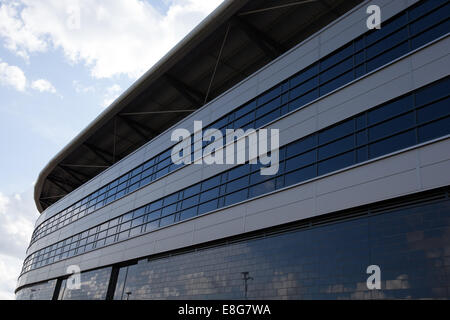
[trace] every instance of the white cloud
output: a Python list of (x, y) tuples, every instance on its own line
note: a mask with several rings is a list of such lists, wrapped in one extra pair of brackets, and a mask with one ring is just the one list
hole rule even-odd
[(47, 44), (45, 40), (40, 38), (20, 19), (18, 7), (18, 3), (14, 1), (10, 1), (6, 0), (6, 2), (0, 5), (0, 36), (3, 37), (5, 47), (12, 51), (16, 52), (18, 55), (28, 60), (29, 57), (28, 52), (41, 52), (47, 50)]
[(83, 94), (90, 93), (94, 93), (96, 90), (94, 86), (86, 86), (79, 82), (80, 81), (75, 80), (74, 79), (72, 83), (74, 88), (77, 93), (85, 93)]
[[(11, 87), (24, 93), (28, 85), (27, 82), (27, 78), (24, 72), (19, 67), (10, 65), (0, 60), (0, 85), (7, 86)], [(48, 80), (44, 79), (39, 79), (32, 82), (30, 86), (31, 88), (40, 92), (45, 92), (56, 93), (56, 89)]]
[(56, 93), (56, 90), (54, 86), (47, 80), (43, 79), (38, 79), (40, 80), (36, 80), (31, 83), (31, 88), (39, 91), (40, 92), (45, 92)]
[(113, 102), (117, 99), (122, 92), (122, 90), (120, 86), (116, 84), (115, 84), (110, 87), (107, 88), (103, 100), (102, 105), (103, 107), (107, 107)]
[(5, 62), (0, 61), (0, 85), (13, 87), (15, 89), (19, 91), (25, 91), (27, 82), (26, 77), (23, 71), (18, 67), (9, 65)]
[(0, 280), (0, 300), (12, 300), (16, 298), (14, 292), (18, 275), (22, 267), (23, 259), (1, 254), (0, 255), (0, 273), (2, 276)]
[(70, 62), (76, 63), (81, 62), (88, 66), (92, 75), (97, 78), (107, 78), (126, 73), (130, 78), (136, 78), (148, 69), (219, 4), (223, 0), (168, 0), (169, 10), (163, 14), (151, 6), (151, 1), (133, 0), (116, 0), (112, 1), (90, 0), (74, 0), (70, 1), (50, 0), (17, 0), (7, 2), (0, 7), (0, 35), (7, 48), (19, 55), (27, 57), (31, 52), (40, 52), (53, 48), (61, 48)]
[(14, 291), (18, 276), (20, 273), (23, 261), (25, 257), (27, 247), (31, 237), (35, 221), (38, 217), (38, 213), (32, 200), (32, 188), (25, 193), (8, 196), (0, 192), (0, 286), (0, 299), (14, 299)]

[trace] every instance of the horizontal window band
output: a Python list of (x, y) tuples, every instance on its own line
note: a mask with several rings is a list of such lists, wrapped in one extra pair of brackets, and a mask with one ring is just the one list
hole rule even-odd
[[(287, 172), (282, 167), (278, 176), (268, 177), (265, 181), (261, 181), (251, 184), (250, 179), (255, 172), (249, 164), (241, 165), (230, 169), (217, 175), (126, 213), (109, 221), (33, 253), (24, 261), (23, 273), (94, 249), (98, 243), (105, 247), (107, 238), (113, 239), (111, 243), (124, 239), (123, 230), (115, 230), (112, 237), (104, 234), (101, 239), (95, 237), (104, 230), (117, 228), (117, 224), (126, 224), (133, 214), (133, 219), (142, 219), (143, 209), (147, 217), (141, 222), (141, 233), (152, 231), (162, 227), (160, 223), (167, 223), (168, 216), (173, 216), (173, 223), (180, 222), (184, 213), (196, 207), (197, 212), (190, 212), (191, 216), (195, 216), (219, 209), (227, 206), (281, 189), (291, 185), (357, 164), (399, 150), (416, 145), (424, 141), (417, 129), (424, 128), (426, 124), (443, 122), (449, 124), (435, 131), (425, 131), (425, 141), (450, 134), (450, 104), (446, 104), (447, 109), (445, 114), (440, 113), (437, 118), (423, 124), (417, 125), (419, 119), (415, 116), (416, 126), (412, 128), (398, 131), (394, 126), (395, 133), (374, 142), (370, 142), (361, 146), (356, 146), (357, 125), (353, 126), (354, 144), (351, 151), (338, 154), (324, 160), (318, 161), (317, 155), (314, 162), (304, 167)], [(354, 121), (376, 110), (383, 110), (390, 113), (389, 106), (397, 106), (396, 102), (409, 96), (413, 96), (412, 102), (416, 101), (415, 97), (423, 92), (437, 88), (442, 91), (442, 100), (448, 98), (449, 94), (450, 76), (438, 81), (347, 119), (280, 148), (280, 153), (285, 154), (290, 148), (310, 139), (317, 141), (319, 136), (329, 132), (336, 134), (336, 128), (342, 128), (342, 124), (350, 121)], [(381, 152), (371, 154), (371, 147), (381, 142), (388, 143), (392, 140), (391, 145), (384, 146)], [(218, 189), (218, 194), (202, 202), (200, 197), (214, 188)], [(186, 208), (182, 207), (184, 200), (191, 199), (198, 195), (197, 203)], [(289, 159), (305, 154), (305, 150), (300, 148), (297, 152), (281, 162), (284, 166)], [(356, 150), (367, 148), (365, 156), (359, 159)], [(243, 171), (244, 175), (235, 177), (229, 173)], [(90, 243), (80, 246), (78, 241), (89, 239)], [(324, 146), (315, 146), (312, 150), (318, 151)], [(78, 243), (77, 249), (71, 248), (72, 243)], [(235, 184), (232, 190), (227, 190), (231, 183)], [(189, 192), (185, 197), (185, 192), (196, 189), (196, 193)], [(124, 225), (129, 233), (132, 226)], [(436, 104), (440, 101), (429, 97)], [(266, 189), (258, 190), (263, 184)], [(299, 171), (310, 167), (309, 171)], [(407, 136), (403, 135), (410, 132), (414, 133)], [(212, 187), (211, 180), (216, 185)], [(328, 167), (323, 167), (328, 162)], [(155, 221), (160, 221), (157, 226)], [(413, 111), (417, 109), (414, 105)], [(418, 109), (423, 108), (422, 104)], [(347, 156), (352, 153), (352, 157)]]
[[(158, 166), (167, 161), (170, 157), (171, 148), (161, 153), (96, 191), (62, 211), (45, 220), (34, 230), (30, 245), (36, 241), (89, 214), (117, 200), (138, 189), (142, 188), (152, 182), (176, 170), (182, 166), (167, 163), (162, 167)], [(385, 32), (381, 29), (370, 31), (331, 53), (313, 64), (314, 68), (310, 66), (305, 68), (296, 74), (275, 87), (270, 89), (256, 98), (212, 123), (207, 127), (213, 127), (221, 122), (225, 122), (219, 126), (231, 126), (240, 119), (235, 116), (250, 105), (252, 109), (241, 116), (254, 112), (254, 119), (246, 124), (255, 123), (259, 120), (263, 119), (273, 112), (279, 110), (278, 118), (289, 112), (297, 109), (309, 102), (334, 90), (332, 85), (323, 92), (318, 92), (317, 97), (309, 97), (303, 101), (299, 105), (293, 104), (291, 109), (292, 99), (285, 103), (281, 101), (279, 106), (273, 110), (272, 109), (256, 118), (256, 111), (277, 99), (281, 100), (281, 96), (296, 89), (312, 79), (321, 75), (351, 56), (355, 56), (367, 48), (365, 39), (377, 33)], [(426, 0), (418, 3), (386, 21), (385, 25), (395, 21), (418, 6), (431, 0)], [(341, 74), (323, 84), (320, 84), (314, 88), (303, 93), (295, 98), (294, 101), (306, 96), (312, 92), (339, 79)], [(426, 15), (437, 10), (449, 10), (450, 6), (443, 1), (436, 1)], [(309, 78), (292, 88), (284, 86), (302, 75), (305, 71)], [(337, 62), (328, 66), (326, 70), (319, 72), (321, 61), (329, 61), (334, 57), (339, 57)], [(364, 62), (355, 67), (355, 61), (352, 68), (353, 72), (350, 81), (360, 77), (356, 73), (357, 66), (365, 65), (377, 57), (367, 60), (364, 56)], [(151, 167), (152, 173), (144, 177), (134, 184), (130, 183), (132, 179)], [(398, 31), (401, 27), (369, 44), (372, 46)], [(126, 183), (125, 187), (110, 195), (104, 196), (121, 183)], [(339, 55), (343, 50), (348, 50), (352, 48), (350, 56), (344, 54), (344, 58)], [(414, 20), (408, 21), (406, 25), (419, 21), (423, 16), (415, 16)], [(356, 44), (361, 41), (365, 42), (361, 50)], [(427, 40), (431, 41), (442, 34), (438, 34)], [(366, 66), (362, 75), (369, 73)], [(408, 39), (409, 52), (413, 50)], [(316, 73), (309, 74), (307, 73), (316, 68)], [(386, 45), (385, 51), (393, 49)], [(268, 121), (263, 121), (258, 127), (262, 126)], [(391, 60), (398, 58), (394, 55)], [(430, 30), (434, 25), (424, 31)], [(408, 35), (409, 40), (412, 35)]]

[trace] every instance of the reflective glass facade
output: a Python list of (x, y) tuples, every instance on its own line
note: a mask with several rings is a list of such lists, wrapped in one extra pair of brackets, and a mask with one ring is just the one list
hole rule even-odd
[(280, 189), (319, 176), (442, 136), (450, 134), (450, 103), (449, 92), (450, 76), (440, 81), (358, 115), (280, 148), (280, 168), (277, 176), (261, 176), (260, 165), (240, 165), (213, 177), (172, 194), (132, 211), (33, 253), (24, 261), (23, 273), (40, 267), (152, 231), (159, 228)]
[[(344, 45), (258, 96), (205, 127), (221, 130), (259, 128), (285, 116), (279, 123), (282, 134), (279, 152), (279, 170), (276, 175), (262, 176), (260, 164), (243, 164), (224, 171), (201, 168), (201, 178), (185, 176), (178, 181), (167, 175), (183, 166), (172, 164), (170, 148), (135, 168), (122, 175), (122, 168), (113, 167), (119, 178), (100, 188), (37, 226), (31, 240), (39, 250), (32, 249), (24, 262), (16, 295), (17, 299), (103, 300), (166, 299), (424, 299), (450, 299), (450, 182), (445, 174), (450, 164), (450, 155), (445, 147), (450, 143), (450, 75), (437, 70), (446, 60), (441, 50), (450, 30), (450, 2), (442, 0), (422, 0), (383, 22), (382, 29), (369, 31), (356, 38), (352, 33), (340, 40)], [(315, 101), (427, 44), (431, 45), (362, 81), (370, 88), (360, 96), (357, 84), (325, 100)], [(80, 289), (68, 289), (68, 275), (62, 269), (73, 263), (83, 265)], [(381, 268), (381, 290), (369, 290), (366, 283), (368, 276), (366, 270), (372, 264)], [(384, 103), (368, 109), (362, 98), (384, 93), (381, 87), (390, 91)], [(352, 111), (345, 120), (336, 123), (336, 111), (348, 106)], [(161, 178), (163, 189), (153, 190), (154, 184), (141, 193), (129, 194)], [(101, 215), (78, 221), (119, 199)], [(426, 73), (422, 70), (435, 72), (423, 81), (419, 89), (415, 81)], [(254, 232), (236, 235), (236, 228), (241, 227)], [(401, 85), (401, 93), (391, 90), (395, 84)], [(246, 273), (249, 277), (246, 288), (243, 277)], [(285, 59), (304, 57), (298, 53)], [(288, 113), (306, 107), (301, 113)], [(245, 205), (240, 203), (261, 197)], [(393, 183), (383, 193), (385, 184)], [(342, 102), (345, 94), (350, 100)], [(317, 56), (323, 51), (319, 45)], [(302, 208), (293, 212), (288, 208)], [(232, 210), (221, 210), (234, 205)]]
[(54, 280), (50, 280), (46, 282), (39, 283), (29, 287), (25, 287), (16, 293), (16, 300), (50, 300), (53, 298), (54, 292), (56, 288), (57, 281), (55, 278)]
[[(310, 227), (263, 237), (147, 261), (121, 268), (114, 299), (245, 299), (243, 272), (247, 272), (252, 279), (248, 281), (247, 298), (252, 299), (363, 299), (450, 298), (450, 199), (436, 201), (382, 211), (369, 209), (366, 216), (345, 221)], [(378, 265), (381, 270), (381, 290), (368, 290), (366, 283), (368, 276), (366, 270), (369, 265)]]
[[(81, 273), (82, 288), (78, 290), (65, 290), (65, 279), (56, 296), (65, 299), (242, 299), (343, 299), (428, 299), (448, 299), (450, 295), (450, 207), (449, 190), (442, 189), (422, 194), (403, 198), (312, 219), (282, 228), (266, 230), (238, 238), (219, 241), (208, 246), (192, 248), (138, 261)], [(381, 271), (381, 290), (369, 290), (366, 283), (369, 276), (366, 271), (369, 265), (378, 265)], [(30, 287), (18, 291), (18, 297), (23, 297), (30, 291)], [(248, 272), (247, 293), (244, 288), (243, 272)], [(110, 281), (114, 281), (110, 297), (105, 296)], [(109, 277), (115, 272), (117, 277)]]
[(68, 289), (66, 283), (67, 279), (63, 279), (61, 282), (61, 285), (58, 296), (58, 300), (105, 300), (109, 282), (111, 274), (111, 267), (95, 270), (81, 273), (80, 277), (81, 283), (80, 289)]
[[(294, 76), (212, 123), (208, 127), (222, 130), (240, 128), (259, 128), (280, 117), (307, 104), (356, 79), (448, 33), (450, 29), (450, 4), (445, 0), (425, 0), (397, 15), (383, 23), (383, 28), (368, 32), (310, 66), (300, 71)], [(147, 185), (151, 182), (164, 176), (180, 167), (172, 163), (170, 158), (171, 148), (163, 152), (93, 193), (41, 223), (35, 230), (32, 237), (31, 243), (85, 216), (134, 191)], [(350, 162), (348, 154), (336, 162)]]

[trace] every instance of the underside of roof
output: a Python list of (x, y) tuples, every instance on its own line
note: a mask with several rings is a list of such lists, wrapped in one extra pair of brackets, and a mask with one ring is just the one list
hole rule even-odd
[(252, 74), (265, 65), (322, 28), (361, 2), (363, 0), (306, 0), (302, 1), (282, 0), (227, 0), (210, 15), (131, 87), (51, 160), (41, 172), (36, 183), (34, 196), (37, 208), (41, 212), (66, 195), (175, 124), (188, 115)]

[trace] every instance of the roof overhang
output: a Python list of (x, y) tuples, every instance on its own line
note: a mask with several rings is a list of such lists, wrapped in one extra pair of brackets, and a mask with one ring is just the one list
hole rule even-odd
[(161, 133), (191, 113), (241, 81), (306, 38), (322, 28), (361, 2), (363, 0), (307, 0), (303, 1), (281, 0), (226, 0), (117, 99), (53, 158), (49, 162), (39, 174), (34, 191), (34, 197), (37, 209), (41, 212), (54, 203)]

